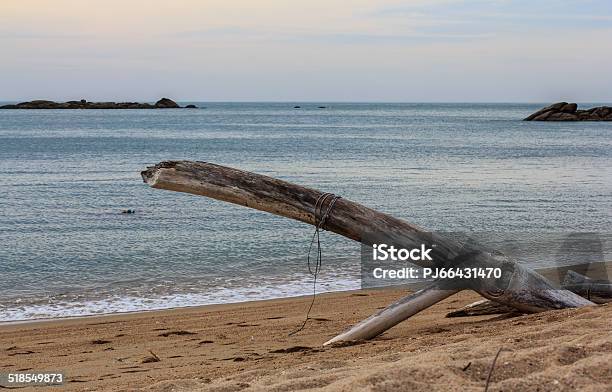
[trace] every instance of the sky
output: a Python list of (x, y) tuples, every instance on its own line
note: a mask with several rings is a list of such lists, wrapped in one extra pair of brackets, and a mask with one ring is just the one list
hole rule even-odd
[(382, 0), (311, 0), (305, 1), (231, 0), (107, 0), (103, 1), (43, 0), (0, 0), (0, 100), (56, 99), (121, 100), (151, 101), (165, 95), (179, 101), (321, 101), (444, 102), (612, 102), (612, 0), (586, 1), (495, 1), (420, 0), (408, 1)]

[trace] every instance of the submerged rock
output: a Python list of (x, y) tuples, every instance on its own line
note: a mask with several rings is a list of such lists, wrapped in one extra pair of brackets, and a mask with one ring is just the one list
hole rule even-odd
[(57, 102), (46, 100), (36, 100), (9, 105), (0, 106), (0, 109), (154, 109), (177, 108), (181, 107), (173, 100), (166, 98), (162, 98), (154, 104), (134, 102), (89, 102), (84, 99), (77, 101)]
[(524, 121), (612, 121), (612, 107), (605, 106), (597, 107), (586, 110), (577, 110), (577, 103), (558, 102), (542, 109), (525, 118)]

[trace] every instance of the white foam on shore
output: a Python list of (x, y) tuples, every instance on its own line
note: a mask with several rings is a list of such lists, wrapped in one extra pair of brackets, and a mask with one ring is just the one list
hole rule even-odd
[[(170, 295), (154, 296), (114, 296), (107, 298), (79, 302), (75, 301), (58, 301), (51, 299), (46, 303), (29, 304), (17, 303), (0, 305), (0, 322), (12, 322), (87, 316), (121, 313), (137, 312), (196, 306), (216, 304), (224, 304), (260, 300), (292, 297), (312, 294), (312, 280), (286, 282), (281, 285), (262, 285), (258, 287), (231, 288), (218, 288), (205, 293), (179, 293)], [(317, 284), (317, 293), (360, 289), (359, 280), (343, 278), (330, 281), (323, 281)]]

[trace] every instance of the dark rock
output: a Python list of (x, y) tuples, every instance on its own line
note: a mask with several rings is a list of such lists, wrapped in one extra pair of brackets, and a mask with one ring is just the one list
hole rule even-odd
[(560, 111), (566, 113), (572, 113), (576, 112), (577, 108), (577, 104), (575, 103), (569, 103), (561, 107)]
[(554, 111), (548, 110), (550, 111), (546, 111), (538, 115), (534, 118), (532, 119), (535, 121), (544, 121), (548, 119), (553, 113), (557, 113)]
[(540, 110), (532, 114), (523, 120), (527, 121), (534, 120), (538, 117), (543, 118), (545, 119), (547, 116), (542, 117), (542, 115), (548, 112), (555, 111), (556, 111), (567, 105), (567, 102), (560, 102), (551, 105)]
[(580, 118), (575, 114), (571, 113), (559, 112), (552, 112), (546, 119), (546, 121), (576, 121)]
[(577, 110), (577, 104), (575, 103), (559, 102), (544, 108), (532, 114), (523, 120), (526, 121), (606, 121), (612, 121), (612, 107), (605, 106), (592, 108), (587, 110)]
[(295, 106), (292, 108), (297, 109), (301, 108), (301, 106)]
[(55, 109), (60, 108), (61, 104), (51, 101), (45, 100), (36, 100), (32, 101), (19, 103), (17, 105), (18, 108), (23, 109)]
[(185, 108), (193, 109), (197, 108), (197, 106), (192, 104), (188, 104), (190, 105), (186, 105)]
[(156, 102), (155, 105), (156, 108), (180, 108), (180, 107), (177, 103), (170, 99), (166, 98), (162, 98)]
[(598, 107), (594, 108), (591, 114), (598, 117), (603, 118), (607, 117), (611, 112), (612, 114), (612, 107), (607, 107), (603, 106), (605, 107)]
[[(167, 98), (162, 98), (153, 105), (149, 103), (127, 102), (89, 102), (84, 99), (77, 101), (69, 101), (61, 103), (45, 100), (37, 100), (8, 105), (0, 106), (0, 109), (147, 109), (170, 108), (180, 108), (180, 106), (175, 102)], [(195, 105), (188, 105), (188, 107), (195, 107)]]

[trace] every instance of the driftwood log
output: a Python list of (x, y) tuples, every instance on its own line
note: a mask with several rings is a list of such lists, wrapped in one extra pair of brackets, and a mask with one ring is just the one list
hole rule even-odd
[(435, 282), (430, 285), (407, 296), (402, 298), (380, 311), (374, 314), (367, 319), (357, 324), (345, 332), (335, 337), (324, 343), (326, 345), (345, 341), (369, 339), (375, 337), (410, 317), (423, 310), (458, 292), (459, 290), (446, 289), (437, 282)]
[[(596, 304), (602, 304), (612, 302), (612, 284), (606, 280), (597, 280), (589, 278), (572, 270), (568, 270), (562, 285), (564, 289), (571, 291)], [(465, 317), (496, 314), (502, 314), (516, 311), (516, 309), (494, 301), (484, 299), (469, 304), (459, 309), (449, 312), (445, 317)]]
[(501, 314), (515, 312), (518, 310), (510, 306), (486, 299), (483, 299), (478, 301), (471, 303), (459, 309), (449, 312), (445, 317), (466, 317), (486, 315), (497, 314)]
[[(458, 243), (429, 232), (415, 225), (369, 208), (344, 198), (337, 199), (322, 228), (370, 246), (374, 240), (408, 249), (417, 248), (423, 244), (434, 250), (430, 253), (436, 266), (491, 267), (503, 270), (502, 279), (486, 279), (474, 280), (471, 288), (486, 298), (512, 307), (524, 312), (535, 312), (553, 309), (587, 306), (593, 303), (569, 291), (556, 289), (548, 280), (530, 269), (510, 261), (500, 261), (477, 248)], [(204, 162), (184, 161), (166, 161), (150, 167), (141, 173), (143, 180), (153, 188), (163, 189), (200, 195), (264, 211), (317, 226), (321, 218), (320, 213), (328, 208), (332, 198), (326, 198), (326, 193), (262, 175)], [(464, 287), (457, 288), (435, 285), (408, 296), (328, 342), (369, 339), (374, 337), (421, 310), (445, 298)], [(431, 262), (427, 263), (421, 262), (421, 266), (431, 266)]]
[(595, 303), (601, 304), (605, 303), (612, 302), (612, 285), (610, 281), (592, 279), (571, 270), (567, 272), (567, 273), (563, 282), (562, 287), (579, 295)]

